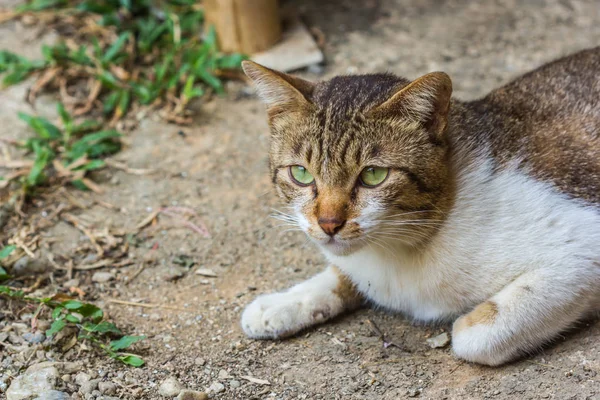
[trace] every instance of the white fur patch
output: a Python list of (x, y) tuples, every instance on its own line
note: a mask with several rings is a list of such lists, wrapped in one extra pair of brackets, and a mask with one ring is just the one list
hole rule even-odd
[(264, 295), (258, 297), (244, 310), (241, 323), (243, 329), (248, 336), (254, 338), (278, 338), (292, 335), (307, 327), (323, 322), (343, 311), (344, 305), (341, 300), (334, 292), (340, 280), (331, 267), (323, 272), (306, 281), (299, 284), (284, 292)]

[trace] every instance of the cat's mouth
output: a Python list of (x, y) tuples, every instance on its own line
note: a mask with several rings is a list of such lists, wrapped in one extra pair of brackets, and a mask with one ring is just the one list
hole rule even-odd
[(356, 249), (356, 245), (355, 241), (341, 239), (335, 236), (319, 241), (319, 243), (323, 249), (333, 254), (338, 256), (347, 255), (351, 253)]

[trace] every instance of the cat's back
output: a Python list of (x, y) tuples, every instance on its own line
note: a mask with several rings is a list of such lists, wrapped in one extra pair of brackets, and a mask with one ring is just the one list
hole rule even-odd
[(600, 205), (600, 46), (568, 56), (545, 65), (492, 92), (483, 99), (465, 104), (466, 112), (460, 119), (471, 124), (472, 140), (488, 144), (491, 154), (500, 168), (516, 166), (538, 179), (552, 182), (562, 193)]

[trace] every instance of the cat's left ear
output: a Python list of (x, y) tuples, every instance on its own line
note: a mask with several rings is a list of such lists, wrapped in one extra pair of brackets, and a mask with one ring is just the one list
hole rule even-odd
[(251, 61), (242, 61), (242, 67), (246, 75), (254, 82), (259, 96), (267, 106), (269, 114), (272, 116), (281, 112), (308, 107), (312, 104), (309, 100), (314, 90), (315, 84), (305, 80), (277, 71), (270, 69)]
[(391, 117), (396, 116), (410, 119), (421, 124), (432, 134), (439, 137), (444, 131), (446, 127), (449, 108), (452, 90), (452, 83), (450, 78), (445, 72), (434, 72), (425, 75), (415, 80), (406, 86), (401, 88), (382, 104), (370, 111), (371, 115), (379, 117)]

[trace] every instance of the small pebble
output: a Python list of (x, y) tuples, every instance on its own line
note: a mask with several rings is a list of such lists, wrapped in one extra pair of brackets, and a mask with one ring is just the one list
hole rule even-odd
[(37, 323), (37, 330), (40, 332), (44, 332), (50, 328), (51, 324), (49, 321), (43, 320), (38, 320)]
[(198, 275), (209, 277), (217, 277), (217, 275), (213, 270), (205, 268), (198, 268), (195, 273)]
[(182, 390), (178, 396), (177, 395), (176, 400), (208, 400), (208, 396), (206, 393), (189, 390)]
[(79, 372), (75, 377), (75, 382), (80, 386), (89, 381), (90, 381), (91, 377), (87, 373), (83, 372)]
[(182, 385), (178, 382), (176, 378), (172, 377), (169, 377), (160, 384), (159, 391), (159, 395), (166, 397), (174, 397), (178, 395), (183, 389)]
[(91, 394), (97, 389), (100, 379), (92, 379), (82, 384), (79, 390), (82, 394), (86, 395), (87, 394)]
[(225, 387), (222, 383), (218, 382), (213, 382), (209, 388), (209, 392), (218, 393), (225, 391)]
[(237, 380), (231, 380), (229, 383), (230, 387), (233, 388), (239, 388), (241, 386), (241, 382)]
[(45, 339), (46, 337), (43, 333), (39, 332), (34, 333), (28, 332), (22, 335), (23, 339), (29, 343), (34, 344), (42, 343)]
[(68, 289), (71, 287), (79, 287), (80, 283), (80, 280), (75, 278), (65, 281), (62, 285), (63, 287)]
[(444, 347), (450, 343), (450, 339), (449, 334), (445, 332), (432, 338), (427, 339), (427, 342), (431, 348), (440, 348)]
[(230, 378), (230, 376), (228, 372), (226, 370), (222, 369), (218, 371), (218, 379), (223, 380), (229, 378)]
[(114, 275), (110, 272), (106, 272), (100, 271), (93, 274), (92, 279), (93, 282), (101, 283), (105, 283), (110, 281), (114, 279)]
[(309, 66), (308, 67), (307, 69), (309, 73), (310, 73), (318, 75), (322, 75), (324, 72), (324, 66), (320, 64), (313, 64)]
[(117, 389), (116, 385), (114, 384), (115, 383), (102, 381), (98, 383), (98, 387), (99, 391), (103, 394), (111, 395), (116, 393)]
[(194, 361), (195, 365), (202, 366), (204, 366), (206, 364), (206, 360), (200, 357), (197, 357)]

